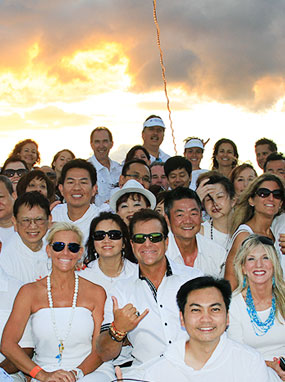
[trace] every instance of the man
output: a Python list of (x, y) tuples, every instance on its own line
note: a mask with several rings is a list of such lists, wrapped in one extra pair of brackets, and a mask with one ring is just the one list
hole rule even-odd
[(160, 355), (164, 350), (167, 344), (185, 336), (184, 332), (180, 327), (178, 311), (175, 300), (176, 290), (187, 280), (197, 277), (202, 273), (198, 271), (169, 261), (165, 256), (168, 243), (168, 228), (164, 217), (147, 208), (136, 213), (130, 223), (130, 232), (132, 247), (138, 262), (138, 273), (127, 280), (117, 282), (111, 294), (107, 299), (105, 307), (104, 320), (97, 343), (97, 351), (104, 362), (119, 356), (122, 346), (123, 340), (127, 339), (132, 345), (133, 366), (126, 372), (126, 376), (138, 376), (138, 366), (143, 364), (152, 358)]
[(151, 175), (151, 185), (157, 185), (161, 186), (164, 190), (168, 190), (169, 185), (168, 182), (167, 178), (165, 174), (164, 167), (164, 162), (155, 161), (150, 165)]
[(223, 275), (224, 271), (224, 266), (226, 258), (226, 250), (221, 246), (199, 234), (202, 220), (201, 207), (201, 202), (196, 192), (187, 188), (180, 187), (167, 193), (165, 197), (164, 207), (171, 230), (169, 237), (169, 245), (166, 255), (176, 262), (199, 269), (205, 274), (209, 274), (213, 276)]
[(178, 187), (184, 187), (188, 188), (191, 182), (192, 166), (190, 161), (185, 158), (181, 156), (173, 156), (166, 161), (164, 165), (164, 169), (169, 185), (172, 190)]
[(170, 156), (162, 151), (160, 148), (161, 143), (162, 143), (164, 138), (165, 126), (163, 121), (160, 117), (155, 115), (150, 115), (145, 121), (143, 125), (142, 137), (143, 141), (143, 146), (146, 148), (150, 155), (150, 161), (152, 162), (157, 161), (161, 161), (165, 162)]
[(116, 182), (117, 184), (121, 173), (121, 165), (114, 161), (109, 158), (109, 153), (113, 145), (113, 139), (112, 134), (108, 128), (104, 127), (96, 127), (92, 132), (90, 138), (90, 142), (94, 155), (87, 160), (92, 163), (95, 168), (97, 173), (97, 177), (98, 193), (95, 198), (95, 205), (100, 206), (105, 202), (109, 200), (111, 191), (115, 186)]
[(140, 159), (134, 159), (125, 163), (122, 170), (122, 173), (119, 180), (119, 183), (120, 189), (128, 180), (133, 179), (137, 181), (142, 184), (144, 188), (149, 189), (149, 188), (151, 181), (151, 174), (149, 166), (142, 160)]
[(14, 233), (14, 228), (12, 220), (13, 212), (13, 207), (16, 195), (13, 189), (13, 186), (10, 180), (6, 176), (0, 175), (0, 243), (1, 241), (0, 248), (1, 253), (1, 248)]
[(186, 330), (189, 336), (187, 340), (182, 340), (169, 346), (163, 357), (149, 365), (143, 378), (148, 381), (165, 382), (171, 382), (175, 381), (184, 382), (190, 381), (201, 382), (215, 381), (224, 382), (250, 382), (254, 380), (261, 382), (269, 382), (269, 377), (265, 362), (257, 351), (247, 346), (228, 339), (225, 331), (229, 321), (228, 313), (231, 296), (231, 288), (229, 282), (223, 279), (219, 280), (209, 277), (200, 277), (185, 283), (179, 290), (177, 294), (177, 302), (179, 307), (181, 323)]
[(89, 234), (89, 229), (92, 219), (97, 216), (104, 210), (110, 210), (110, 208), (107, 204), (103, 204), (100, 208), (90, 202), (97, 192), (96, 180), (97, 182), (96, 170), (92, 164), (82, 159), (75, 159), (66, 163), (62, 169), (61, 178), (59, 186), (60, 191), (65, 200), (65, 203), (57, 205), (52, 211), (53, 222), (59, 222), (63, 221), (72, 223), (78, 226), (84, 234), (84, 242), (87, 241)]
[(281, 153), (273, 153), (267, 156), (264, 166), (264, 172), (268, 172), (278, 176), (284, 181), (285, 181), (285, 156)]
[(36, 191), (22, 194), (14, 203), (12, 221), (17, 234), (12, 237), (3, 248), (0, 258), (0, 266), (10, 275), (24, 283), (32, 282), (46, 276), (48, 272), (47, 265), (47, 256), (43, 239), (51, 223), (49, 204), (48, 200), (41, 194)]
[(277, 146), (275, 142), (269, 139), (266, 138), (262, 138), (255, 142), (255, 147), (256, 159), (259, 166), (262, 170), (264, 168), (264, 164), (269, 154), (277, 151)]

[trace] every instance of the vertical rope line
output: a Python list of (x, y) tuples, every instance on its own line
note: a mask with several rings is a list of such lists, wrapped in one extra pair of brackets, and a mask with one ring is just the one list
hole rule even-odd
[(160, 55), (160, 63), (162, 71), (162, 75), (164, 86), (164, 90), (167, 102), (167, 107), (169, 114), (169, 118), (171, 131), (173, 143), (174, 147), (175, 155), (177, 155), (177, 151), (173, 126), (171, 114), (170, 104), (167, 89), (167, 82), (165, 72), (165, 67), (163, 61), (163, 53), (161, 48), (160, 39), (160, 32), (159, 25), (157, 20), (156, 5), (156, 0), (153, 0), (153, 16), (157, 34), (157, 44), (159, 49)]

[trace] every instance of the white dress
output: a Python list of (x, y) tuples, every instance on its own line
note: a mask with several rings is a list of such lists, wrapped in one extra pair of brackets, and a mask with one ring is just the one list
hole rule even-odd
[(229, 251), (230, 243), (230, 235), (217, 230), (217, 229), (213, 227), (212, 231), (213, 235), (212, 233), (213, 240), (211, 237), (211, 223), (210, 221), (206, 221), (202, 223), (202, 225), (204, 228), (204, 236), (209, 239), (213, 241), (221, 246), (226, 249), (227, 253)]

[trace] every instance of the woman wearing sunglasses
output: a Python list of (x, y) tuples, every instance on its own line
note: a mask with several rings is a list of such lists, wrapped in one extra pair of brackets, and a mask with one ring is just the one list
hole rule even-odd
[[(95, 342), (100, 330), (103, 317), (104, 306), (106, 295), (102, 287), (80, 277), (75, 272), (75, 268), (83, 253), (82, 241), (84, 236), (76, 226), (69, 223), (55, 223), (47, 236), (47, 255), (51, 259), (52, 271), (48, 276), (35, 282), (24, 285), (17, 295), (12, 312), (8, 321), (2, 337), (2, 352), (21, 370), (32, 377), (32, 381), (63, 382), (73, 382), (78, 379), (84, 380), (84, 375), (94, 372), (93, 377), (96, 381), (96, 368), (102, 363), (95, 350)], [(34, 341), (35, 353), (32, 361), (18, 344), (29, 318), (30, 319)]]
[(242, 242), (251, 234), (255, 233), (269, 238), (274, 241), (282, 266), (285, 270), (285, 258), (282, 258), (278, 243), (271, 230), (271, 226), (274, 218), (281, 213), (284, 207), (284, 187), (280, 178), (272, 174), (263, 174), (254, 180), (243, 193), (237, 203), (233, 214), (231, 231), (232, 237), (232, 245), (226, 263), (226, 267), (225, 278), (229, 280), (233, 290), (237, 287), (237, 281), (234, 272), (234, 259), (236, 254), (239, 249)]
[(233, 339), (251, 346), (257, 349), (263, 356), (269, 368), (270, 381), (276, 381), (285, 380), (285, 372), (279, 365), (280, 357), (285, 355), (285, 283), (283, 279), (283, 273), (273, 241), (267, 237), (252, 234), (242, 243), (240, 248), (236, 255), (234, 264), (235, 272), (238, 282), (237, 288), (234, 293), (230, 308), (230, 325), (228, 331), (228, 335)]
[(7, 159), (4, 164), (1, 170), (1, 175), (4, 175), (9, 178), (12, 183), (14, 192), (16, 192), (16, 188), (19, 181), (21, 177), (29, 172), (26, 162), (18, 157), (19, 156), (15, 156)]

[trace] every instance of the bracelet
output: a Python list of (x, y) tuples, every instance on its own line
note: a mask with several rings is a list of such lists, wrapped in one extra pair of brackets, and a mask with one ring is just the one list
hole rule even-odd
[(76, 381), (84, 377), (84, 374), (82, 370), (78, 368), (73, 368), (75, 369), (69, 371), (74, 375), (74, 376), (76, 380)]
[(127, 332), (118, 331), (115, 327), (114, 322), (112, 322), (109, 328), (109, 333), (112, 339), (113, 340), (117, 342), (122, 342), (125, 338), (127, 334)]
[(36, 376), (42, 369), (40, 366), (36, 365), (30, 372), (29, 375), (33, 378), (37, 377)]

